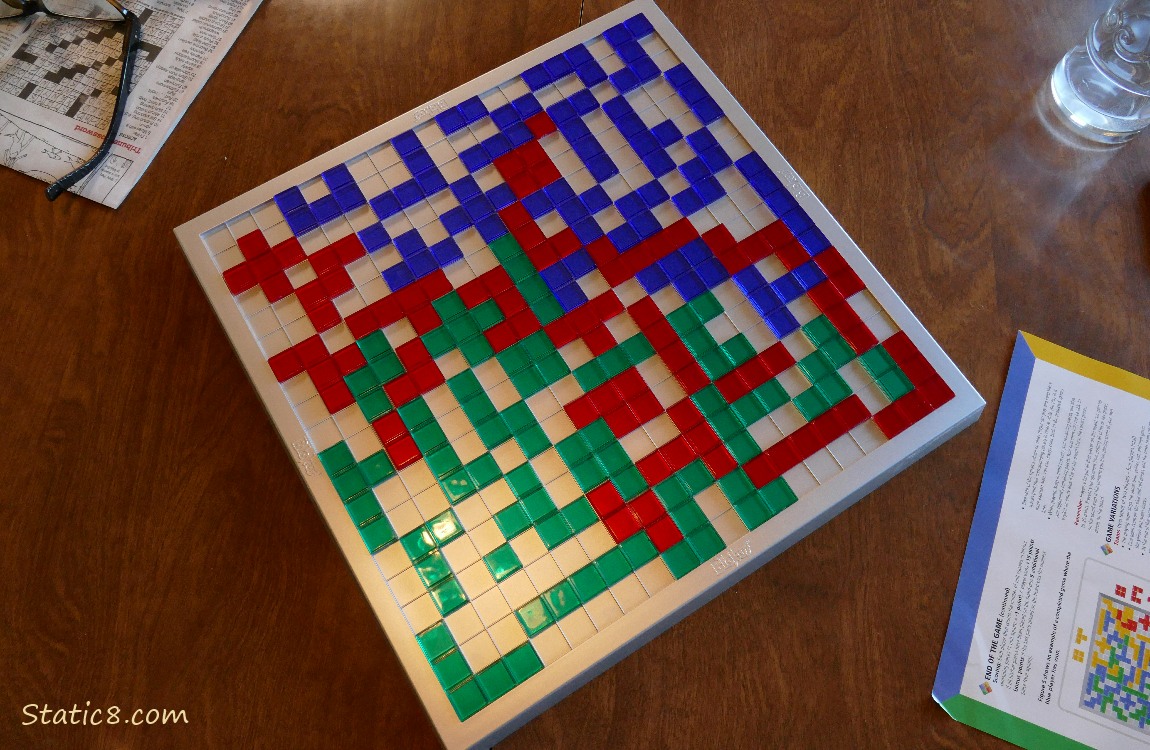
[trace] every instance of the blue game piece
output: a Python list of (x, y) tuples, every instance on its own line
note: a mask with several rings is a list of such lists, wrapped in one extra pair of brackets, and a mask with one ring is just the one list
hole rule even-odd
[(804, 294), (805, 290), (792, 273), (788, 273), (771, 282), (770, 286), (783, 301), (788, 303)]
[(540, 189), (526, 196), (522, 201), (523, 205), (535, 220), (548, 213), (554, 209), (554, 204), (542, 189)]
[(286, 215), (290, 212), (297, 209), (306, 206), (306, 201), (299, 187), (292, 187), (275, 195), (273, 199), (282, 214)]
[(624, 26), (633, 34), (635, 38), (640, 39), (654, 32), (654, 28), (650, 21), (644, 15), (640, 13), (624, 22)]
[(607, 74), (597, 61), (592, 60), (581, 64), (576, 69), (576, 73), (580, 80), (586, 87), (590, 88), (608, 79)]
[(452, 237), (448, 237), (434, 244), (430, 249), (433, 257), (441, 268), (463, 257), (462, 252), (458, 245)]
[(594, 270), (597, 266), (585, 248), (581, 248), (564, 259), (564, 262), (575, 278), (578, 279)]
[(784, 306), (784, 303), (774, 290), (764, 281), (764, 286), (751, 293), (750, 298), (756, 309), (760, 314), (764, 318), (772, 312)]
[(769, 313), (766, 317), (766, 323), (776, 337), (781, 339), (799, 329), (800, 325), (791, 312), (785, 307), (781, 307)]
[(637, 192), (632, 192), (623, 196), (615, 202), (616, 207), (625, 218), (629, 220), (639, 213), (647, 209), (646, 203)]
[(583, 245), (587, 245), (604, 236), (604, 232), (597, 222), (590, 216), (579, 221), (571, 227), (579, 240)]
[(683, 216), (689, 216), (705, 206), (703, 202), (694, 188), (689, 187), (672, 197), (672, 202)]
[(664, 76), (669, 83), (678, 91), (682, 87), (697, 80), (688, 68), (685, 63), (681, 63), (665, 71)]
[(760, 271), (753, 266), (749, 266), (733, 275), (732, 278), (744, 295), (750, 298), (753, 293), (764, 287), (767, 283)]
[(639, 133), (647, 131), (646, 125), (638, 115), (632, 112), (621, 117), (618, 123), (618, 128), (625, 138), (629, 139)]
[(319, 225), (314, 215), (305, 202), (304, 205), (298, 207), (284, 214), (286, 222), (294, 235), (301, 236), (318, 227)]
[(521, 121), (520, 117), (513, 106), (509, 103), (495, 109), (491, 114), (492, 120), (501, 130), (505, 130), (512, 125)]
[(630, 68), (642, 85), (654, 80), (660, 76), (662, 71), (654, 61), (645, 54), (631, 64)]
[(636, 274), (636, 278), (648, 294), (653, 294), (668, 285), (670, 281), (665, 272), (655, 263), (650, 266), (641, 270)]
[(491, 160), (486, 150), (479, 143), (466, 149), (460, 154), (460, 158), (466, 168), (473, 173), (481, 169), (489, 164)]
[(668, 147), (679, 141), (683, 136), (677, 125), (673, 121), (668, 119), (661, 122), (652, 129), (651, 133), (663, 147)]
[(435, 258), (430, 251), (426, 249), (407, 261), (409, 267), (416, 278), (421, 278), (433, 272), (439, 268)]
[(553, 293), (574, 279), (570, 272), (563, 263), (559, 262), (551, 265), (541, 270), (539, 275)]
[(545, 69), (551, 77), (553, 81), (558, 81), (574, 71), (572, 64), (562, 53), (549, 59), (543, 63)]
[(394, 243), (401, 256), (406, 260), (410, 260), (415, 255), (427, 249), (426, 243), (417, 229), (411, 229), (401, 234), (394, 238)]
[(591, 158), (604, 152), (601, 146), (598, 142), (591, 134), (585, 136), (569, 142), (575, 152), (585, 164)]
[(495, 209), (490, 200), (484, 195), (478, 195), (468, 200), (464, 205), (467, 212), (473, 221), (478, 222), (485, 217), (494, 213)]
[(568, 226), (571, 226), (590, 215), (586, 208), (578, 198), (571, 198), (559, 204), (557, 208), (560, 215)]
[(413, 175), (417, 175), (422, 172), (435, 168), (435, 164), (424, 148), (421, 147), (401, 156), (402, 161)]
[(481, 193), (481, 191), (475, 179), (471, 175), (467, 175), (450, 184), (450, 188), (456, 199), (463, 203)]
[(376, 251), (390, 243), (391, 239), (387, 232), (383, 227), (382, 224), (377, 222), (359, 231), (357, 234), (361, 242), (369, 253)]
[(621, 253), (637, 244), (640, 240), (638, 233), (630, 225), (625, 223), (608, 232), (607, 236), (615, 246), (617, 250)]
[(705, 261), (696, 268), (696, 272), (704, 284), (708, 289), (713, 288), (724, 281), (729, 278), (729, 274), (724, 266), (718, 259), (711, 257)]
[(411, 129), (392, 138), (391, 143), (401, 157), (423, 147), (422, 144), (416, 134)]
[(576, 141), (593, 137), (589, 128), (583, 120), (577, 116), (557, 124), (557, 127), (569, 143), (573, 143)]
[(630, 39), (616, 46), (615, 51), (624, 62), (630, 64), (641, 57), (645, 57), (646, 53), (640, 44), (632, 39)]
[(619, 173), (619, 169), (605, 152), (602, 152), (584, 161), (586, 166), (596, 181), (601, 183), (613, 176)]
[(757, 152), (752, 152), (736, 160), (735, 165), (739, 171), (748, 181), (754, 176), (766, 171), (769, 172), (768, 168), (765, 162)]
[(316, 221), (321, 225), (325, 224), (339, 216), (341, 213), (340, 208), (334, 196), (329, 194), (322, 197), (310, 204), (310, 207)]
[(395, 291), (413, 282), (415, 277), (411, 270), (405, 262), (401, 262), (382, 271), (382, 277), (391, 291)]
[(565, 312), (569, 312), (588, 302), (588, 298), (578, 283), (572, 282), (558, 289), (554, 293), (557, 300)]
[(697, 154), (701, 154), (708, 149), (712, 148), (719, 145), (718, 141), (708, 128), (704, 127), (686, 136), (686, 141)]
[(398, 213), (402, 208), (398, 200), (392, 191), (387, 191), (379, 195), (369, 201), (370, 206), (376, 215), (380, 220), (384, 220)]
[(638, 76), (629, 68), (624, 67), (610, 75), (609, 78), (613, 86), (621, 93), (626, 94), (640, 86), (640, 81)]
[(658, 180), (652, 180), (639, 188), (637, 192), (648, 208), (654, 208), (670, 199), (669, 194)]
[(521, 96), (512, 101), (511, 104), (518, 114), (525, 119), (530, 117), (542, 111), (542, 107), (533, 94), (529, 93)]
[(696, 79), (692, 79), (681, 86), (678, 91), (681, 97), (691, 105), (708, 95), (704, 87)]
[(591, 214), (595, 214), (611, 205), (612, 202), (609, 196), (601, 186), (596, 185), (579, 195), (580, 199)]
[(435, 116), (435, 120), (446, 135), (450, 135), (458, 131), (466, 126), (466, 121), (463, 115), (459, 111), (457, 107), (451, 107)]
[(356, 183), (352, 182), (335, 189), (333, 194), (340, 209), (343, 213), (347, 213), (365, 204), (366, 200), (363, 195), (359, 187)]
[(458, 108), (468, 125), (478, 122), (489, 114), (486, 107), (478, 96), (474, 96), (462, 102), (461, 102)]
[(702, 152), (700, 156), (711, 171), (716, 173), (731, 165), (733, 162), (721, 146), (717, 145)]
[(516, 148), (534, 140), (534, 135), (525, 124), (520, 122), (514, 124), (505, 131), (505, 134), (511, 143), (513, 148)]
[(715, 122), (723, 117), (723, 111), (712, 97), (707, 95), (690, 105), (692, 111), (701, 122), (708, 124)]
[(702, 238), (696, 238), (682, 247), (680, 251), (690, 267), (694, 267), (704, 262), (713, 256), (708, 245)]
[(407, 208), (421, 201), (424, 197), (424, 193), (415, 179), (409, 179), (396, 187), (394, 191), (396, 197), (403, 208)]
[(557, 102), (546, 109), (548, 114), (556, 124), (557, 126), (573, 118), (579, 117), (573, 105), (564, 99)]
[(662, 148), (656, 138), (648, 130), (644, 129), (627, 138), (628, 142), (636, 153), (641, 158), (655, 150)]
[(536, 91), (552, 83), (552, 78), (544, 66), (540, 64), (527, 69), (521, 74), (524, 81), (532, 91)]
[(816, 227), (812, 228), (798, 235), (797, 239), (802, 246), (813, 256), (822, 252), (831, 246), (831, 244), (824, 234)]
[(710, 177), (712, 173), (704, 161), (700, 157), (696, 157), (679, 166), (679, 170), (683, 177), (687, 179), (692, 185), (695, 185), (705, 178)]
[(500, 183), (486, 193), (487, 197), (497, 210), (502, 209), (510, 205), (516, 201), (516, 196), (509, 186), (505, 183)]
[(692, 271), (678, 278), (672, 280), (672, 283), (676, 289), (686, 301), (690, 301), (708, 291), (706, 286), (696, 272)]
[(681, 250), (677, 250), (669, 253), (657, 262), (658, 266), (666, 273), (669, 278), (674, 279), (685, 274), (691, 269), (691, 265)]
[(565, 201), (575, 197), (574, 191), (569, 184), (564, 178), (560, 178), (543, 189), (544, 191), (554, 204), (558, 205)]
[(454, 207), (443, 214), (439, 217), (441, 222), (451, 235), (456, 235), (474, 224), (462, 205)]
[(814, 223), (801, 207), (798, 206), (796, 201), (795, 207), (783, 214), (776, 214), (793, 234), (797, 236), (805, 232), (814, 227)]
[(564, 56), (573, 67), (577, 67), (582, 64), (595, 60), (583, 44), (577, 44), (563, 53)]
[(655, 149), (641, 158), (644, 164), (654, 177), (659, 178), (676, 170), (676, 165), (673, 159), (662, 149)]
[[(782, 217), (790, 213), (793, 209), (798, 208), (797, 202), (790, 193), (785, 190), (777, 190), (768, 195), (762, 195), (764, 201), (775, 216)], [(757, 188), (755, 181), (751, 181), (752, 187)]]
[(498, 215), (494, 213), (477, 222), (476, 227), (484, 241), (489, 244), (495, 240), (508, 234), (508, 231), (506, 226)]
[(613, 48), (618, 50), (619, 46), (634, 39), (633, 35), (622, 23), (608, 28), (604, 33), (604, 37)]
[(354, 181), (349, 169), (345, 164), (340, 164), (323, 172), (320, 176), (333, 194), (337, 189)]
[(614, 125), (618, 125), (622, 118), (630, 114), (634, 114), (634, 110), (623, 95), (618, 95), (604, 102), (602, 106), (605, 113)]
[(707, 176), (695, 184), (694, 188), (705, 205), (709, 205), (725, 195), (725, 191), (720, 182), (713, 176)]
[(447, 187), (447, 182), (438, 169), (430, 169), (419, 174), (414, 178), (425, 196), (432, 197)]
[(598, 101), (592, 93), (586, 89), (581, 89), (570, 97), (567, 100), (575, 110), (579, 116), (584, 116), (598, 109), (599, 105)]
[(482, 142), (483, 147), (491, 159), (497, 158), (505, 154), (511, 150), (512, 145), (507, 136), (502, 133), (497, 133)]
[(827, 276), (817, 264), (815, 261), (811, 260), (801, 265), (794, 269), (793, 274), (804, 290), (808, 291), (818, 284), (826, 280)]

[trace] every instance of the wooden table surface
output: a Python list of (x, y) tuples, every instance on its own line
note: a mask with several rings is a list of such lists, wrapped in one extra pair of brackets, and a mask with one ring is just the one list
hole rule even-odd
[[(377, 0), (331, 3), (266, 0), (126, 201), (116, 212), (70, 195), (48, 204), (40, 182), (0, 169), (0, 476), (0, 748), (436, 747), (437, 737), (269, 420), (172, 234), (173, 227), (576, 26), (580, 1)], [(1067, 150), (1035, 118), (1034, 95), (1061, 54), (1075, 42), (1106, 3), (881, 0), (827, 3), (665, 0), (663, 8), (989, 402), (982, 420), (738, 585), (520, 730), (503, 744), (509, 748), (567, 747), (1003, 747), (1003, 743), (951, 720), (929, 697), (1015, 332), (1021, 328), (1136, 373), (1149, 374), (1150, 135), (1108, 153)], [(22, 726), (24, 705), (86, 705), (184, 709), (189, 723), (165, 727)], [(619, 3), (589, 0), (584, 17), (595, 18)]]

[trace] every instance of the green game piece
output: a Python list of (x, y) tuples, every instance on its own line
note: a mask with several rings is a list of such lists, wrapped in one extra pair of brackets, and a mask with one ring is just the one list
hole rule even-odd
[(723, 312), (723, 306), (712, 293), (708, 291), (693, 300), (687, 304), (693, 308), (700, 321), (704, 322), (713, 319)]
[(476, 427), (476, 431), (487, 450), (491, 450), (510, 439), (512, 435), (510, 430), (499, 415), (495, 415), (477, 423), (473, 421)]
[(798, 499), (783, 477), (779, 477), (764, 487), (759, 491), (759, 497), (773, 514), (777, 514), (794, 503)]
[(514, 344), (501, 352), (497, 353), (496, 357), (500, 364), (508, 375), (514, 375), (530, 367), (532, 363), (530, 356), (525, 352), (520, 344)]
[(705, 327), (701, 327), (683, 335), (683, 341), (692, 354), (698, 358), (711, 353), (718, 349), (718, 345), (716, 341), (710, 333)]
[(585, 497), (581, 497), (560, 510), (564, 518), (567, 522), (573, 533), (578, 533), (591, 526), (597, 521), (598, 517), (590, 503)]
[(528, 462), (511, 470), (506, 474), (505, 478), (516, 498), (522, 500), (534, 491), (542, 488), (542, 484), (533, 468)]
[(678, 477), (673, 476), (655, 486), (654, 490), (667, 509), (676, 507), (692, 497), (693, 495)]
[(826, 356), (820, 351), (815, 351), (798, 361), (797, 365), (810, 383), (814, 383), (834, 372), (834, 367)]
[(318, 453), (318, 458), (330, 478), (340, 474), (355, 464), (354, 458), (347, 444), (343, 442), (339, 442), (327, 449)]
[(708, 385), (690, 397), (705, 417), (709, 417), (713, 414), (726, 410), (728, 405), (725, 399), (715, 386)]
[(608, 477), (606, 470), (605, 471), (596, 459), (592, 458), (588, 458), (582, 462), (570, 467), (571, 472), (583, 492), (587, 492), (605, 481)]
[(402, 406), (398, 407), (399, 414), (404, 423), (413, 433), (421, 427), (430, 423), (434, 422), (433, 414), (423, 398), (418, 397)]
[(571, 466), (584, 460), (591, 455), (591, 451), (587, 446), (581, 432), (577, 432), (561, 440), (556, 445), (557, 451), (564, 462), (567, 466)]
[(856, 355), (854, 351), (848, 343), (842, 338), (836, 335), (836, 337), (828, 341), (821, 347), (821, 351), (825, 354), (835, 368), (838, 369), (855, 359)]
[(641, 531), (623, 541), (620, 545), (632, 568), (636, 570), (657, 557), (658, 553), (646, 532)]
[(563, 515), (557, 511), (538, 520), (535, 525), (536, 530), (547, 548), (552, 549), (571, 537), (573, 532)]
[(598, 359), (593, 359), (588, 362), (576, 368), (573, 372), (574, 376), (584, 392), (590, 391), (605, 382), (607, 378), (607, 374)]
[(809, 422), (829, 409), (830, 405), (822, 394), (817, 388), (812, 386), (795, 397), (793, 401), (795, 406), (805, 419)]
[(596, 458), (603, 466), (606, 471), (612, 476), (618, 475), (627, 468), (633, 466), (630, 458), (621, 444), (613, 440), (611, 444), (596, 452)]
[(617, 444), (617, 441), (608, 425), (604, 419), (600, 418), (595, 420), (585, 427), (582, 431), (589, 448), (593, 453), (599, 451), (609, 445)]
[(733, 436), (727, 442), (727, 447), (738, 463), (741, 465), (745, 463), (761, 453), (760, 447), (748, 433), (744, 432)]
[(460, 402), (465, 414), (470, 422), (474, 425), (480, 424), (488, 420), (498, 417), (498, 413), (489, 398), (484, 393), (479, 393), (468, 397)]
[(726, 544), (716, 530), (709, 523), (690, 534), (686, 539), (701, 561), (708, 560), (726, 548)]
[(540, 487), (527, 493), (520, 502), (528, 518), (533, 522), (537, 522), (550, 514), (555, 512), (556, 508), (554, 503), (544, 488)]
[(440, 546), (445, 545), (463, 533), (463, 529), (453, 510), (448, 509), (425, 524), (425, 528), (430, 534), (435, 543)]
[(692, 497), (708, 487), (714, 483), (714, 479), (705, 465), (700, 459), (696, 459), (678, 472), (677, 477), (681, 479), (689, 493)]
[(572, 574), (570, 580), (581, 600), (587, 603), (604, 591), (607, 586), (595, 564), (589, 564)]
[(510, 375), (510, 379), (516, 390), (522, 397), (527, 398), (541, 391), (546, 385), (543, 378), (535, 367), (530, 365), (525, 369), (518, 373)]
[(842, 377), (836, 372), (824, 378), (816, 383), (815, 386), (831, 406), (839, 403), (851, 395), (852, 391), (850, 387)]
[(503, 580), (521, 568), (522, 564), (514, 550), (510, 545), (505, 543), (484, 557), (484, 562), (494, 578), (498, 582)]
[(538, 371), (545, 384), (549, 386), (553, 384), (569, 374), (570, 370), (562, 356), (556, 352), (547, 355), (540, 360), (537, 364)]
[(825, 343), (838, 335), (837, 329), (824, 314), (819, 316), (802, 326), (802, 331), (809, 341), (813, 344), (815, 348), (821, 348)]
[(663, 553), (662, 558), (673, 576), (677, 579), (681, 578), (700, 565), (700, 559), (685, 539)]
[(377, 388), (357, 398), (357, 402), (365, 418), (371, 423), (391, 410), (392, 405), (383, 388)]
[(767, 410), (756, 396), (752, 392), (738, 399), (732, 404), (731, 409), (740, 422), (745, 426), (750, 426), (756, 422), (767, 414)]
[(895, 366), (876, 380), (876, 384), (891, 401), (895, 401), (913, 390), (913, 386), (901, 370)]
[(356, 468), (352, 468), (332, 478), (331, 480), (337, 492), (342, 500), (346, 503), (357, 496), (368, 490), (368, 486), (361, 472)]
[(512, 235), (507, 234), (489, 243), (489, 247), (498, 260), (505, 263), (509, 259), (517, 257), (523, 253), (522, 249)]
[(773, 515), (757, 495), (751, 495), (733, 504), (738, 515), (749, 530), (753, 530), (768, 520)]
[(413, 565), (425, 586), (431, 587), (448, 577), (451, 571), (441, 552), (437, 549)]
[(518, 401), (499, 414), (513, 435), (516, 435), (528, 428), (536, 424), (535, 418), (525, 401)]
[(485, 488), (501, 477), (502, 473), (495, 459), (490, 453), (486, 453), (465, 466), (466, 470), (474, 486), (479, 489)]
[(689, 304), (676, 309), (667, 315), (667, 319), (677, 333), (683, 338), (703, 325), (703, 323)]
[(437, 677), (445, 689), (449, 690), (471, 676), (471, 671), (461, 652), (454, 648), (432, 663), (432, 667)]
[(357, 527), (362, 527), (380, 516), (382, 510), (378, 501), (372, 493), (365, 493), (350, 502), (345, 506), (351, 518)]
[(445, 323), (457, 317), (464, 315), (468, 312), (467, 307), (459, 296), (457, 292), (451, 291), (432, 302), (432, 306), (440, 317)]
[(409, 558), (412, 562), (416, 562), (434, 549), (435, 549), (435, 540), (427, 529), (423, 527), (419, 527), (405, 535), (401, 538), (401, 543), (407, 553)]
[(515, 436), (517, 442), (527, 458), (534, 458), (549, 449), (552, 445), (545, 432), (538, 424), (532, 424)]
[(486, 706), (488, 702), (481, 690), (475, 678), (471, 678), (460, 684), (448, 693), (448, 697), (458, 717), (462, 721), (472, 716)]
[(445, 616), (454, 611), (467, 602), (467, 598), (462, 588), (454, 577), (449, 577), (430, 590), (433, 601), (441, 614)]
[(737, 503), (748, 497), (756, 495), (756, 488), (743, 469), (737, 469), (717, 481), (729, 501), (733, 504)]
[(723, 344), (722, 348), (726, 354), (733, 368), (741, 365), (755, 356), (757, 353), (752, 345), (744, 334), (740, 333)]
[(534, 362), (549, 354), (557, 352), (549, 337), (544, 331), (540, 330), (527, 336), (518, 344), (529, 357)]
[(442, 620), (435, 624), (416, 637), (427, 659), (432, 662), (454, 649), (456, 645), (450, 631)]
[(699, 507), (697, 503), (692, 500), (684, 503), (668, 512), (684, 535), (688, 535), (708, 522), (706, 516)]
[(515, 503), (495, 514), (494, 519), (505, 539), (512, 539), (531, 525), (526, 513), (520, 504)]
[(426, 455), (442, 446), (446, 446), (448, 442), (444, 432), (437, 422), (431, 421), (412, 429), (410, 433), (420, 451)]
[(438, 358), (456, 348), (456, 340), (454, 334), (445, 325), (431, 331), (421, 337), (424, 344), (433, 358)]
[(451, 504), (455, 505), (473, 495), (477, 489), (466, 470), (460, 466), (438, 481)]
[(712, 380), (717, 380), (731, 370), (732, 366), (723, 352), (720, 349), (716, 348), (709, 351), (693, 353), (707, 376)]
[(378, 485), (395, 474), (395, 469), (385, 451), (381, 450), (367, 458), (359, 464), (359, 468), (368, 485), (373, 487)]
[(546, 592), (541, 597), (554, 621), (560, 620), (580, 606), (580, 599), (570, 581), (564, 580)]
[(446, 381), (449, 388), (456, 399), (462, 405), (467, 399), (484, 391), (478, 379), (472, 370), (465, 370)]
[(729, 441), (732, 437), (745, 431), (746, 426), (732, 410), (728, 409), (727, 410), (719, 411), (711, 415), (708, 420), (720, 438), (725, 442)]
[(375, 331), (357, 342), (357, 344), (365, 358), (370, 362), (380, 358), (388, 354), (393, 354), (393, 350), (385, 335), (382, 331)]
[(869, 350), (858, 357), (859, 361), (875, 381), (894, 366), (894, 361), (881, 344), (873, 347)]
[(786, 390), (777, 379), (773, 379), (752, 391), (769, 412), (773, 411), (777, 408), (790, 401), (790, 397)]
[(621, 344), (625, 356), (628, 362), (632, 365), (636, 365), (654, 356), (655, 352), (654, 348), (644, 334), (638, 333), (629, 338)]
[(628, 501), (637, 497), (649, 488), (639, 471), (632, 465), (626, 467), (612, 478), (613, 482), (623, 499)]
[(631, 366), (625, 352), (620, 344), (610, 349), (598, 358), (599, 362), (608, 378), (609, 379), (616, 376)]
[(479, 326), (475, 323), (470, 314), (467, 314), (451, 322), (448, 327), (455, 342), (460, 343), (466, 341), (470, 341), (482, 335)]
[(404, 372), (403, 366), (396, 355), (390, 351), (373, 360), (369, 360), (370, 366), (378, 381), (382, 383), (387, 383), (397, 377)]
[(476, 675), (476, 681), (489, 702), (493, 701), (510, 691), (515, 686), (515, 682), (507, 668), (501, 661), (497, 661)]
[(480, 304), (470, 311), (474, 321), (481, 330), (485, 331), (502, 321), (504, 317), (497, 304), (494, 300), (487, 300)]
[(380, 385), (370, 367), (365, 366), (344, 377), (344, 381), (348, 388), (357, 399), (376, 388)]
[(396, 535), (388, 519), (381, 514), (375, 521), (360, 529), (360, 535), (371, 554), (375, 553), (395, 541)]
[(503, 662), (517, 683), (521, 684), (542, 669), (543, 665), (531, 643), (525, 643), (503, 658)]
[(476, 367), (496, 355), (486, 338), (479, 336), (460, 343), (460, 350), (470, 367)]
[(533, 637), (551, 625), (553, 621), (550, 613), (541, 598), (536, 598), (516, 611), (516, 615), (528, 636)]
[[(455, 470), (463, 466), (455, 451), (446, 441), (442, 443), (426, 449), (421, 448), (428, 467), (434, 476), (438, 479), (442, 479)], [(420, 446), (420, 441), (416, 439), (416, 445)]]
[(631, 573), (632, 569), (624, 553), (619, 547), (614, 547), (593, 562), (607, 585), (611, 586), (624, 578)]

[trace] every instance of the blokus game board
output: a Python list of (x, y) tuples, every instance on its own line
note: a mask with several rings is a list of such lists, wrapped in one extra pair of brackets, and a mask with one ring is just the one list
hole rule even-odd
[(177, 229), (177, 236), (302, 475), (444, 741), (450, 748), (493, 743), (772, 557), (977, 418), (983, 400), (657, 7), (642, 1), (625, 6), (345, 144)]

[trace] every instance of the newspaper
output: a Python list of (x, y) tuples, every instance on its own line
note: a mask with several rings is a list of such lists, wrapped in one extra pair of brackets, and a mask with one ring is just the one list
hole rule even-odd
[[(70, 172), (93, 155), (109, 125), (121, 74), (120, 57), (126, 25), (54, 18), (38, 13), (27, 18), (0, 19), (0, 164), (50, 183)], [(258, 7), (261, 0), (129, 0), (124, 4), (141, 19), (142, 35), (126, 110), (114, 147), (99, 168), (74, 187), (72, 192), (116, 209), (133, 188), (187, 108)]]

